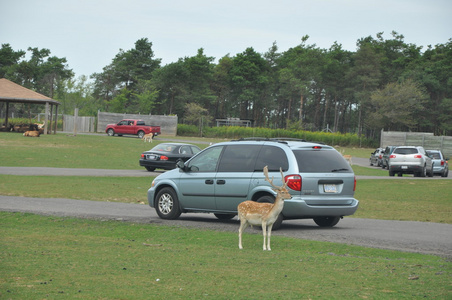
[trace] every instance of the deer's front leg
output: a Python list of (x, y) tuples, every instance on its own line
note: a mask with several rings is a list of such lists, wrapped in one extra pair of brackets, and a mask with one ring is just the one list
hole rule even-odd
[(262, 222), (262, 226), (263, 238), (263, 249), (264, 251), (267, 250), (266, 243), (267, 230), (267, 226), (265, 222)]
[(271, 251), (270, 245), (271, 233), (273, 224), (272, 224), (268, 226), (267, 241), (267, 250), (270, 251)]

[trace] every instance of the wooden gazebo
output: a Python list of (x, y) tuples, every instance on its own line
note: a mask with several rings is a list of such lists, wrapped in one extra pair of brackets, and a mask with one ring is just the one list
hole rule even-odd
[[(4, 78), (0, 78), (0, 102), (6, 102), (6, 107), (5, 122), (4, 120), (5, 127), (8, 127), (9, 103), (18, 103), (41, 104), (45, 105), (45, 121), (44, 134), (47, 134), (49, 126), (50, 124), (50, 133), (52, 130), (52, 122), (55, 135), (57, 128), (58, 106), (59, 102), (22, 86), (8, 80)], [(53, 106), (55, 106), (55, 116), (54, 123), (52, 119), (53, 110)], [(47, 118), (50, 114), (50, 120)]]

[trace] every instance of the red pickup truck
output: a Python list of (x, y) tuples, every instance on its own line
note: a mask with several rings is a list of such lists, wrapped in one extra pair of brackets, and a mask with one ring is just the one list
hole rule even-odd
[(138, 135), (139, 138), (142, 138), (146, 134), (152, 133), (154, 137), (161, 134), (160, 126), (145, 125), (145, 123), (143, 120), (125, 119), (116, 124), (108, 124), (106, 127), (106, 133), (110, 136), (114, 136), (116, 133), (118, 136), (127, 135)]

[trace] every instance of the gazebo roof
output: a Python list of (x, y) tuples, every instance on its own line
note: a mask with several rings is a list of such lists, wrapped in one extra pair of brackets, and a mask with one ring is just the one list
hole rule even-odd
[(11, 81), (4, 78), (0, 78), (0, 102), (11, 102), (22, 103), (43, 104), (47, 103), (52, 104), (59, 105), (59, 102), (41, 94), (26, 88)]

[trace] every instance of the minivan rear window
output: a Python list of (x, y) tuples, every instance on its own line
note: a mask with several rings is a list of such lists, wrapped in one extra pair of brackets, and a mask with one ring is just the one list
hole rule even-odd
[(417, 154), (418, 152), (419, 151), (415, 148), (402, 148), (398, 147), (400, 148), (396, 148), (393, 153), (396, 154), (408, 155), (411, 154)]
[(350, 166), (340, 153), (330, 150), (293, 150), (298, 163), (299, 171), (301, 173), (307, 172), (308, 173), (319, 173), (342, 172), (353, 172)]

